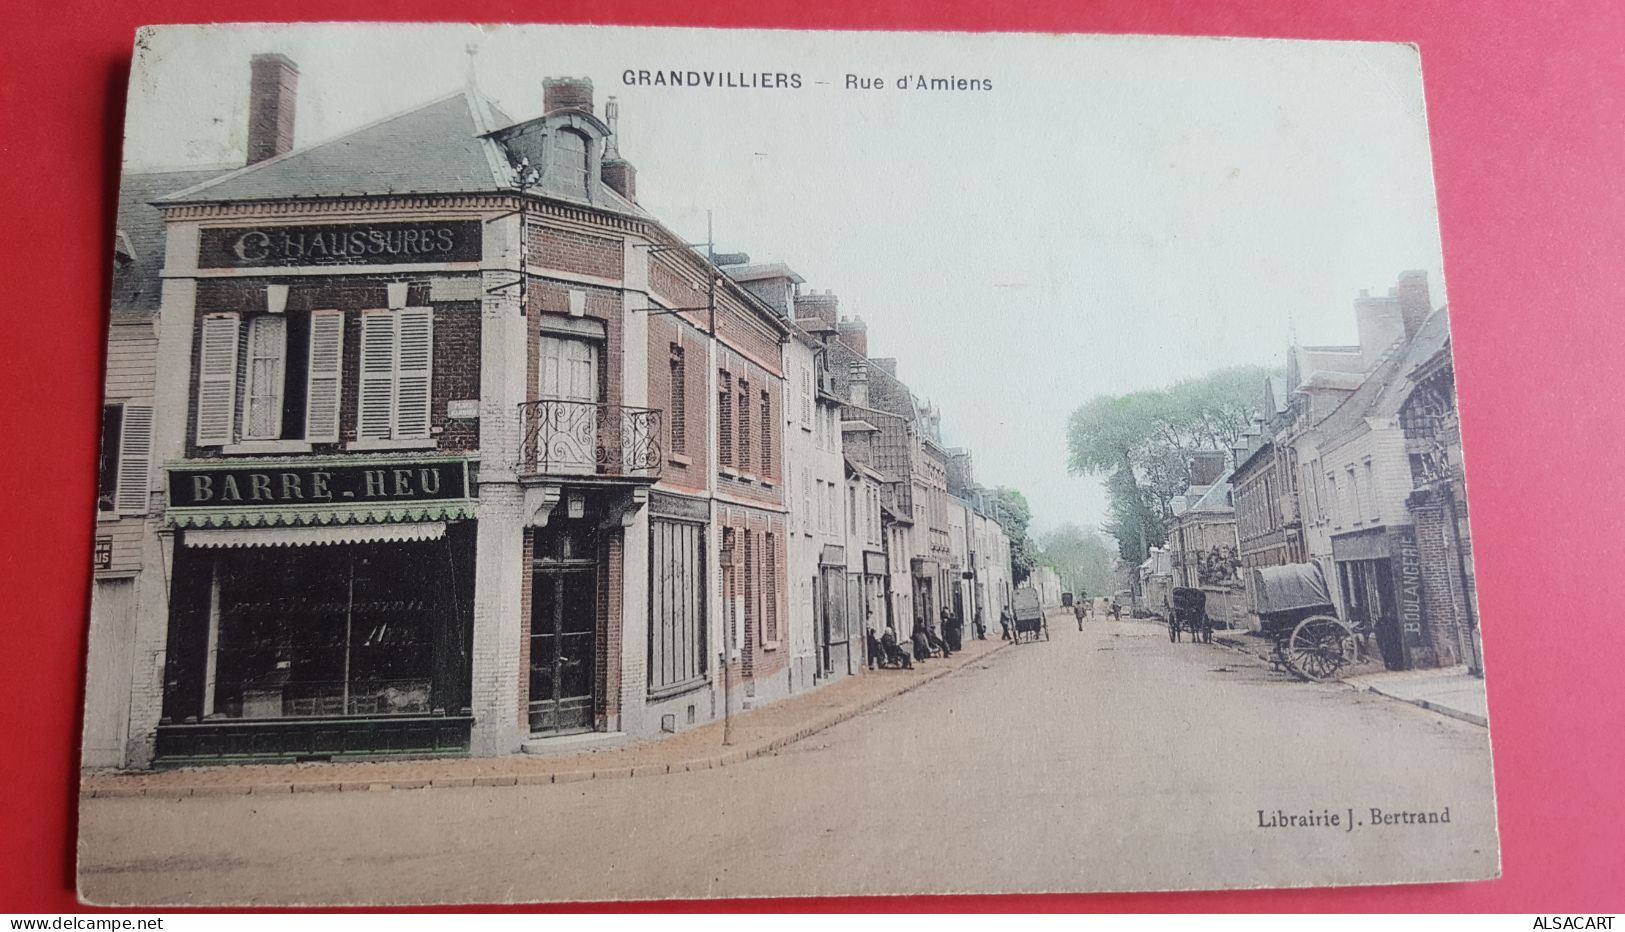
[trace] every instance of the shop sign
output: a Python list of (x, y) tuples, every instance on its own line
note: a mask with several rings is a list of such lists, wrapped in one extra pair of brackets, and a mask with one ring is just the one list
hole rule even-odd
[(1410, 528), (1395, 529), (1392, 537), (1400, 624), (1408, 643), (1419, 643), (1423, 631), (1422, 584), (1422, 567), (1419, 549), (1414, 532)]
[(864, 570), (866, 575), (879, 576), (886, 575), (888, 571), (887, 566), (887, 560), (885, 554), (872, 551), (864, 551)]
[(351, 504), (389, 504), (468, 498), (467, 461), (451, 461), (368, 463), (317, 466), (286, 464), (221, 468), (171, 469), (168, 476), (169, 502), (173, 508), (221, 508)]
[(93, 565), (94, 569), (110, 569), (112, 565), (113, 547), (112, 537), (97, 537), (94, 542)]
[(450, 221), (203, 228), (200, 232), (199, 267), (205, 269), (340, 265), (388, 265), (479, 261), (482, 257), (480, 220), (456, 220)]

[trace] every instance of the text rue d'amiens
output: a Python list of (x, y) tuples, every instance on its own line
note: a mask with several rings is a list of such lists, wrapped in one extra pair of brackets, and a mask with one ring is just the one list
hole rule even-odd
[(845, 90), (865, 91), (988, 92), (994, 89), (992, 78), (918, 73), (911, 73), (891, 76), (845, 73), (839, 81), (809, 80), (798, 72), (717, 71), (678, 69), (625, 69), (621, 77), (624, 85), (634, 87), (654, 87), (765, 90), (797, 90), (814, 85), (833, 85)]

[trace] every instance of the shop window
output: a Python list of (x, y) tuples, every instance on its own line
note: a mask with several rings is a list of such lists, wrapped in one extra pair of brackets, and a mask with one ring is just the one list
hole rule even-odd
[(703, 682), (706, 672), (705, 550), (704, 526), (696, 523), (656, 519), (650, 521), (651, 548), (650, 561), (651, 574), (648, 687), (651, 694), (670, 693)]
[(98, 511), (107, 514), (140, 514), (146, 512), (152, 454), (153, 406), (145, 403), (122, 403), (104, 406), (98, 481)]
[(447, 597), (447, 562), (441, 546), (397, 544), (288, 549), (262, 548), (220, 554), (216, 564), (214, 611), (210, 616), (209, 651), (206, 660), (203, 718), (262, 719), (368, 715), (425, 715), (434, 711), (432, 692), (437, 652), (446, 653), (444, 633), (454, 622)]
[(427, 439), (430, 435), (430, 398), (432, 378), (433, 313), (429, 307), (391, 310), (368, 310), (362, 316), (360, 391), (357, 435), (362, 441)]
[(561, 129), (550, 137), (550, 154), (548, 176), (550, 184), (562, 192), (585, 198), (588, 194), (590, 179), (589, 139), (577, 132)]

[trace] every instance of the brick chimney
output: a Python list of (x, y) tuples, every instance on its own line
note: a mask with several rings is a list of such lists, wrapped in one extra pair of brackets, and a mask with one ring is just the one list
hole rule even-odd
[(854, 316), (850, 318), (841, 318), (837, 325), (837, 337), (839, 341), (858, 354), (867, 357), (868, 353), (867, 336), (867, 327), (861, 316)]
[(251, 165), (288, 153), (293, 146), (299, 71), (296, 64), (284, 55), (273, 53), (263, 53), (252, 56), (246, 165)]
[(859, 406), (867, 406), (869, 402), (869, 377), (867, 365), (859, 361), (851, 361), (848, 367), (848, 392), (852, 404)]
[(1426, 271), (1412, 270), (1400, 273), (1394, 293), (1398, 300), (1405, 336), (1409, 338), (1413, 338), (1432, 311)]
[[(613, 95), (606, 100), (606, 117), (610, 132), (601, 165), (601, 181), (630, 201), (636, 202), (636, 169), (630, 162), (621, 157), (618, 151), (618, 102)], [(589, 82), (587, 96), (588, 109), (591, 109), (591, 91)]]
[(1399, 299), (1393, 294), (1385, 296), (1371, 296), (1368, 291), (1362, 290), (1355, 302), (1357, 331), (1362, 361), (1362, 369), (1367, 372), (1374, 370), (1382, 358), (1393, 345), (1407, 336)]
[(543, 106), (544, 113), (551, 113), (564, 109), (575, 109), (593, 113), (593, 87), (591, 78), (557, 77), (544, 79), (543, 84), (544, 101)]

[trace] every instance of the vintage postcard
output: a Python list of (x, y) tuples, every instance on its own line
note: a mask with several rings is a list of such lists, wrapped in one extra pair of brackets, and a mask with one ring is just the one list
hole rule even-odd
[(1158, 890), (1462, 881), (1500, 872), (1482, 644), (1451, 340), (1440, 248), (1419, 53), (1407, 44), (1110, 36), (928, 34), (440, 25), (306, 24), (149, 27), (136, 36), (113, 255), (79, 820), (79, 890), (93, 904), (394, 904), (878, 894)]

